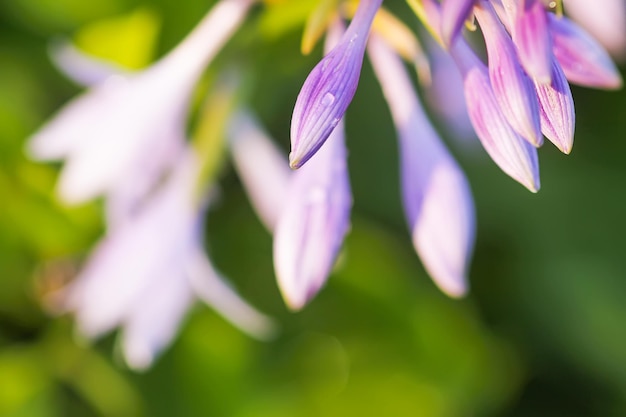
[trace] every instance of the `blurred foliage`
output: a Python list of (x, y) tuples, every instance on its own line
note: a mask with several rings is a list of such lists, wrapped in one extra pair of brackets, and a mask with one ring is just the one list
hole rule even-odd
[[(283, 327), (280, 336), (266, 344), (249, 339), (202, 304), (193, 310), (175, 343), (150, 370), (140, 375), (124, 369), (114, 335), (92, 344), (74, 338), (70, 317), (53, 318), (46, 313), (47, 295), (71, 278), (102, 231), (100, 202), (70, 209), (57, 200), (54, 189), (58, 166), (33, 164), (23, 154), (25, 140), (58, 106), (80, 91), (55, 70), (46, 56), (52, 39), (69, 36), (86, 51), (132, 69), (141, 68), (176, 44), (214, 2), (206, 0), (18, 0), (1, 0), (0, 11), (0, 416), (18, 417), (93, 416), (400, 416), (449, 417), (482, 416), (539, 417), (626, 416), (626, 305), (622, 301), (626, 288), (625, 164), (626, 94), (574, 89), (578, 124), (573, 155), (565, 157), (546, 144), (541, 153), (543, 190), (534, 196), (502, 174), (476, 145), (449, 140), (472, 182), (478, 213), (478, 241), (471, 276), (473, 292), (466, 300), (448, 300), (429, 281), (412, 249), (400, 208), (395, 140), (387, 110), (369, 67), (365, 65), (359, 92), (346, 117), (355, 203), (352, 231), (338, 265), (326, 289), (302, 313), (287, 313), (274, 282), (271, 260), (271, 240), (253, 214), (234, 175), (224, 168), (220, 201), (209, 214), (207, 248), (217, 265), (253, 304), (276, 317)], [(287, 148), (290, 111), (305, 75), (319, 57), (320, 45), (306, 58), (299, 53), (302, 29), (317, 1), (271, 1), (265, 10), (258, 9), (216, 62), (218, 66), (234, 61), (254, 71), (256, 86), (249, 94), (252, 105), (281, 145)], [(387, 4), (412, 25), (415, 21), (401, 0)]]

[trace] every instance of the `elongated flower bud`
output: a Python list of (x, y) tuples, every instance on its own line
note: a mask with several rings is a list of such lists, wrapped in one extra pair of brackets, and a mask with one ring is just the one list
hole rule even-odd
[(549, 19), (553, 41), (553, 52), (568, 80), (572, 83), (590, 87), (610, 89), (619, 89), (622, 85), (622, 77), (609, 55), (598, 42), (580, 27), (564, 16), (558, 17), (550, 14)]
[(447, 45), (449, 45), (453, 43), (460, 32), (465, 22), (470, 15), (475, 0), (443, 0), (441, 8), (441, 34), (443, 42)]
[(464, 81), (464, 89), (469, 115), (475, 130), (485, 149), (497, 165), (507, 174), (533, 192), (537, 192), (540, 188), (539, 169), (536, 149), (525, 140), (511, 127), (498, 103), (491, 85), (486, 67), (475, 55), (464, 41), (455, 42), (451, 52), (463, 75)]
[(419, 102), (409, 77), (400, 60), (382, 40), (372, 34), (368, 49), (372, 64), (390, 108), (398, 134), (400, 146), (403, 201), (408, 222), (412, 233), (413, 243), (426, 269), (440, 288), (450, 296), (462, 296), (467, 290), (466, 273), (474, 242), (475, 219), (473, 202), (468, 183), (462, 171), (445, 147), (430, 123)]
[(297, 98), (291, 122), (291, 143), (290, 164), (292, 168), (299, 168), (319, 149), (330, 135), (342, 118), (356, 91), (359, 79), (366, 42), (373, 19), (383, 0), (362, 0), (350, 25), (339, 43), (316, 65), (307, 78)]
[(475, 9), (475, 14), (481, 26), (484, 35), (489, 61), (489, 75), (497, 101), (510, 125), (523, 137), (536, 146), (541, 146), (543, 138), (540, 132), (540, 120), (538, 103), (533, 84), (520, 65), (514, 45), (496, 15), (491, 5), (485, 1), (480, 1)]
[(329, 275), (349, 227), (349, 219), (352, 202), (347, 169), (343, 128), (341, 124), (334, 130), (326, 145), (315, 154), (306, 165), (294, 173), (286, 204), (275, 230), (274, 239), (274, 264), (280, 290), (286, 302), (291, 309), (298, 310), (317, 294)]
[(535, 82), (542, 84), (549, 84), (551, 79), (553, 54), (552, 56), (552, 43), (549, 30), (547, 13), (541, 1), (539, 0), (524, 0), (518, 2), (517, 10), (514, 18), (511, 32), (513, 41), (516, 47), (520, 61), (526, 71)]
[(541, 124), (542, 132), (560, 151), (566, 154), (570, 153), (572, 148), (574, 135), (575, 119), (574, 103), (570, 88), (566, 78), (559, 64), (554, 60), (552, 67), (551, 84), (545, 84), (535, 83), (538, 98), (540, 105)]
[[(285, 205), (274, 234), (274, 264), (279, 287), (287, 305), (294, 310), (300, 309), (317, 294), (328, 278), (349, 227), (352, 199), (347, 168), (343, 122), (328, 137), (328, 143), (317, 152), (304, 167), (293, 173), (289, 191)], [(342, 24), (331, 26), (326, 41), (326, 49), (335, 45), (343, 32)]]

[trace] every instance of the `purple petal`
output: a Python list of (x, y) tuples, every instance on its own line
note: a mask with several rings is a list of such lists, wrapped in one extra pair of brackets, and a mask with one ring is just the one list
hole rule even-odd
[(540, 120), (538, 103), (533, 83), (521, 67), (513, 44), (490, 4), (481, 0), (475, 10), (475, 14), (480, 24), (484, 35), (489, 61), (489, 75), (497, 101), (510, 125), (523, 137), (536, 146), (541, 146), (543, 138), (540, 132)]
[(566, 154), (570, 154), (573, 144), (575, 121), (575, 112), (573, 99), (569, 85), (559, 64), (555, 61), (553, 64), (553, 70), (550, 84), (535, 84), (541, 111), (541, 125), (543, 134), (560, 150)]
[(619, 89), (622, 85), (622, 78), (617, 68), (604, 48), (581, 28), (570, 20), (563, 16), (559, 17), (549, 14), (552, 33), (554, 54), (567, 78), (572, 83), (590, 87), (610, 89)]
[(314, 297), (326, 281), (334, 264), (348, 229), (352, 202), (347, 167), (342, 124), (333, 132), (325, 145), (311, 158), (307, 164), (294, 173), (290, 189), (284, 209), (275, 231), (274, 242), (274, 264), (280, 289), (286, 302), (291, 309), (298, 310)]
[(371, 24), (382, 0), (362, 0), (353, 20), (337, 46), (320, 61), (308, 76), (297, 98), (291, 121), (291, 142), (290, 165), (294, 168), (299, 168), (320, 149), (342, 118), (356, 91), (360, 74), (366, 42)]
[(451, 45), (459, 34), (465, 22), (470, 16), (475, 0), (443, 0), (441, 8), (441, 31), (442, 39), (446, 45)]
[(400, 146), (403, 198), (405, 210), (412, 233), (414, 245), (427, 271), (442, 290), (452, 296), (461, 296), (467, 291), (466, 274), (474, 243), (475, 223), (474, 207), (468, 183), (462, 171), (445, 147), (430, 123), (419, 102), (409, 77), (400, 59), (379, 39), (372, 34), (368, 49), (372, 64), (390, 108), (396, 126)]
[(512, 38), (517, 49), (520, 61), (528, 74), (532, 77), (534, 81), (543, 84), (549, 84), (552, 71), (552, 45), (548, 23), (547, 13), (541, 1), (539, 0), (526, 0), (518, 3), (519, 7), (514, 20), (512, 30)]
[(536, 149), (525, 140), (511, 127), (498, 103), (490, 82), (486, 67), (475, 55), (466, 43), (459, 41), (454, 46), (451, 52), (463, 74), (464, 80), (464, 88), (470, 119), (479, 138), (485, 149), (497, 165), (507, 174), (533, 192), (537, 192), (540, 186), (538, 161)]

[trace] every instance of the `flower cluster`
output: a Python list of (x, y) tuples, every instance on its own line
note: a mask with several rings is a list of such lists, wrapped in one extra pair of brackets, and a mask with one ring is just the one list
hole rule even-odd
[[(29, 141), (29, 155), (38, 160), (64, 160), (58, 191), (64, 202), (76, 204), (101, 195), (105, 200), (108, 231), (77, 278), (61, 292), (62, 309), (76, 313), (80, 333), (94, 338), (118, 326), (123, 327), (122, 342), (127, 362), (138, 369), (149, 365), (157, 353), (168, 344), (194, 297), (200, 298), (250, 334), (264, 338), (272, 332), (273, 322), (240, 299), (208, 261), (201, 243), (206, 214), (216, 182), (223, 138), (256, 212), (274, 238), (274, 264), (279, 287), (288, 306), (295, 311), (306, 305), (326, 283), (349, 228), (352, 203), (342, 120), (356, 92), (364, 56), (368, 56), (389, 107), (398, 136), (403, 205), (414, 246), (427, 271), (444, 292), (455, 297), (467, 293), (467, 273), (475, 236), (474, 204), (467, 178), (427, 118), (403, 57), (416, 65), (420, 81), (436, 83), (446, 73), (444, 83), (461, 82), (464, 97), (440, 97), (464, 111), (488, 155), (505, 173), (535, 193), (540, 186), (537, 152), (545, 137), (566, 155), (573, 147), (575, 112), (569, 83), (605, 89), (620, 88), (622, 80), (608, 53), (591, 35), (563, 14), (561, 1), (546, 6), (541, 0), (407, 0), (422, 24), (452, 59), (439, 59), (440, 51), (428, 58), (413, 31), (382, 6), (382, 0), (361, 0), (355, 10), (350, 1), (338, 8), (322, 2), (306, 25), (303, 45), (308, 49), (326, 32), (326, 56), (312, 69), (297, 97), (291, 121), (291, 150), (288, 160), (270, 139), (245, 103), (207, 100), (209, 111), (220, 111), (220, 116), (206, 119), (217, 126), (208, 146), (200, 134), (188, 141), (185, 129), (191, 96), (204, 70), (245, 19), (255, 0), (220, 0), (180, 45), (148, 69), (136, 73), (122, 72), (84, 56), (67, 44), (53, 54), (57, 63), (70, 77), (91, 84), (88, 91), (68, 104)], [(473, 27), (475, 20), (480, 27), (487, 53), (486, 64), (470, 47), (464, 25)], [(616, 1), (604, 0), (587, 6), (591, 17), (600, 8), (618, 7)], [(611, 51), (624, 37), (623, 31), (611, 38)], [(348, 28), (342, 25), (345, 17), (352, 17)], [(569, 1), (580, 10), (584, 2)]]

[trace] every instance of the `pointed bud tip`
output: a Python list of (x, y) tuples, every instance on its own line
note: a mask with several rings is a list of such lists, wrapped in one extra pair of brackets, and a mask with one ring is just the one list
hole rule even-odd
[(304, 165), (305, 161), (301, 157), (297, 155), (292, 151), (289, 155), (289, 165), (291, 169), (296, 170)]
[(438, 282), (438, 287), (448, 296), (452, 298), (458, 299), (462, 298), (466, 296), (468, 292), (468, 288), (465, 277), (462, 277), (462, 279), (458, 279), (451, 282), (448, 282), (445, 286)]

